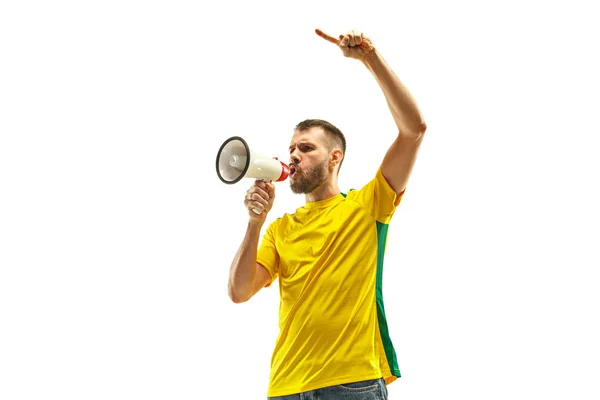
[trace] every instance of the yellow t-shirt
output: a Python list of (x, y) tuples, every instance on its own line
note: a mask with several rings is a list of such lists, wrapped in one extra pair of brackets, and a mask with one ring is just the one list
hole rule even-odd
[(378, 169), (374, 179), (362, 188), (321, 201), (307, 203), (293, 214), (287, 214), (269, 224), (258, 251), (257, 261), (269, 271), (272, 278), (267, 287), (278, 277), (280, 293), (279, 324), (280, 332), (277, 338), (271, 361), (271, 371), (267, 396), (282, 396), (334, 385), (383, 377), (388, 385), (400, 376), (396, 355), (388, 331), (382, 296), (382, 271), (388, 224), (403, 195), (396, 195)]

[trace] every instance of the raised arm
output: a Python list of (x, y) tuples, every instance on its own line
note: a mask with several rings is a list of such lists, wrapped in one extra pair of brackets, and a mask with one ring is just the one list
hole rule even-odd
[(353, 31), (340, 35), (338, 40), (318, 29), (314, 31), (324, 39), (335, 44), (341, 49), (344, 56), (360, 60), (372, 73), (383, 92), (388, 105), (398, 129), (398, 135), (388, 150), (381, 164), (382, 173), (392, 188), (398, 193), (402, 193), (405, 189), (414, 165), (419, 147), (426, 129), (426, 125), (416, 103), (409, 92), (392, 70), (374, 46), (371, 40), (362, 33)]

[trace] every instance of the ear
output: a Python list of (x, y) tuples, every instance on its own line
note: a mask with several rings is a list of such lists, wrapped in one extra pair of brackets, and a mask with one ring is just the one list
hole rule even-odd
[(329, 163), (330, 167), (334, 168), (336, 166), (340, 164), (343, 158), (343, 152), (339, 149), (335, 149), (331, 151), (330, 152)]

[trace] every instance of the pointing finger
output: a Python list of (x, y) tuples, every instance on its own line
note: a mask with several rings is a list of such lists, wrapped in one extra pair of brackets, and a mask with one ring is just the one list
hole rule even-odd
[(319, 29), (315, 29), (315, 33), (319, 36), (330, 42), (335, 44), (339, 44), (340, 42), (339, 40), (325, 33)]

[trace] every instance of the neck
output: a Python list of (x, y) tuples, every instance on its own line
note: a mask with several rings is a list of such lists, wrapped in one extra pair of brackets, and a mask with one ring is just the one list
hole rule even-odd
[(340, 192), (339, 187), (337, 183), (337, 179), (331, 179), (333, 180), (328, 180), (318, 187), (313, 190), (312, 192), (305, 194), (305, 202), (314, 202), (328, 199), (332, 197), (337, 196)]

